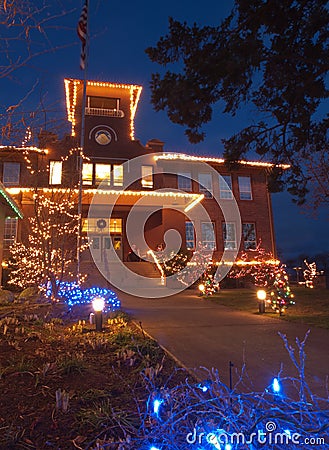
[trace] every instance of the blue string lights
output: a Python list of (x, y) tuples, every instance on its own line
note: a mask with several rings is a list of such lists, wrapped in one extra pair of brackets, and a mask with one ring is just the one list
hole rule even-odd
[(279, 378), (274, 378), (272, 384), (272, 388), (274, 393), (278, 394), (280, 392), (281, 388), (280, 383), (278, 379)]
[[(117, 297), (116, 293), (109, 289), (96, 286), (91, 288), (83, 289), (78, 285), (74, 282), (60, 282), (60, 287), (58, 293), (58, 297), (66, 303), (71, 308), (77, 305), (82, 305), (91, 304), (94, 297), (100, 297), (104, 298), (105, 304), (104, 311), (105, 313), (112, 312), (116, 310), (120, 309), (121, 305), (120, 301)], [(48, 287), (46, 295), (50, 297), (51, 293), (51, 287)]]
[(159, 412), (160, 407), (163, 402), (163, 400), (155, 399), (153, 403), (153, 411), (154, 413), (158, 418)]

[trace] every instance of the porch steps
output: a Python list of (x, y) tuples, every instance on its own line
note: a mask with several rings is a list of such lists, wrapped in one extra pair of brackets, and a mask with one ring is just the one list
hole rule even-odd
[(125, 262), (124, 265), (128, 270), (124, 270), (120, 264), (115, 263), (98, 263), (99, 269), (93, 261), (85, 261), (80, 264), (81, 273), (88, 275), (85, 285), (88, 286), (93, 286), (108, 287), (112, 284), (115, 286), (124, 290), (125, 287), (152, 288), (161, 288), (161, 276), (159, 271), (155, 265), (150, 262)]
[(160, 272), (159, 271), (155, 264), (150, 262), (144, 261), (140, 261), (142, 262), (125, 262), (124, 264), (128, 269), (137, 274), (149, 278), (161, 278)]

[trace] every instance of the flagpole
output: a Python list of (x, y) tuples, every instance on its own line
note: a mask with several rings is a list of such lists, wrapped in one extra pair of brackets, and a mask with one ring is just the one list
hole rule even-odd
[(77, 251), (77, 281), (80, 286), (81, 279), (80, 275), (81, 257), (82, 227), (82, 175), (83, 159), (84, 143), (85, 121), (86, 96), (87, 80), (87, 74), (89, 50), (89, 23), (88, 19), (89, 1), (85, 0), (85, 2), (79, 22), (78, 27), (78, 34), (82, 42), (82, 48), (80, 62), (80, 67), (84, 70), (83, 85), (82, 108), (81, 120), (80, 145), (78, 155), (78, 228)]

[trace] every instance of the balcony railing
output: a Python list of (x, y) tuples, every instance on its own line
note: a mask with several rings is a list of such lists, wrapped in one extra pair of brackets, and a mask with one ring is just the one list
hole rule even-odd
[(112, 109), (96, 108), (86, 107), (85, 110), (85, 114), (87, 115), (100, 116), (114, 117), (123, 118), (124, 116), (124, 112), (121, 110)]

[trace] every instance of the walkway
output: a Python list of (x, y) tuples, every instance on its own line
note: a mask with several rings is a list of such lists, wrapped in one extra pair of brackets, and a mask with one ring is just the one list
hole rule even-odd
[[(229, 385), (229, 362), (233, 362), (233, 385), (237, 380), (242, 367), (245, 362), (249, 378), (249, 384), (252, 389), (264, 389), (278, 373), (283, 363), (283, 376), (296, 376), (297, 373), (277, 332), (287, 335), (290, 344), (294, 345), (296, 337), (302, 340), (309, 327), (257, 314), (254, 315), (238, 311), (234, 311), (222, 306), (214, 304), (211, 300), (198, 297), (194, 291), (190, 290), (170, 297), (159, 299), (145, 299), (118, 292), (124, 310), (133, 315), (137, 322), (141, 321), (144, 329), (188, 368), (200, 371), (200, 366), (218, 369), (223, 382)], [(329, 374), (329, 354), (328, 350), (329, 330), (312, 328), (306, 344), (306, 374), (313, 390), (319, 395), (325, 395), (325, 381)]]

